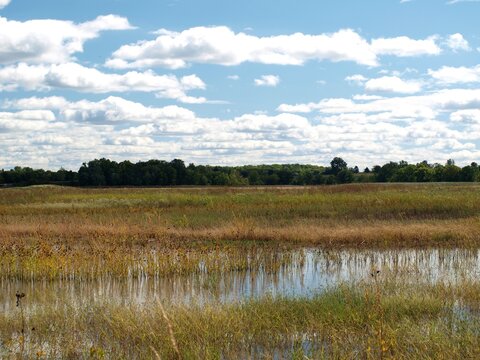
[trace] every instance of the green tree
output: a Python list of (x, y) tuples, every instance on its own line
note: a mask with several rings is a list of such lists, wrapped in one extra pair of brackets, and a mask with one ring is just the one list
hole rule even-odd
[(335, 175), (336, 175), (341, 171), (345, 169), (347, 169), (348, 164), (341, 158), (339, 157), (334, 157), (332, 161), (330, 162), (331, 168), (331, 173)]
[(344, 168), (336, 175), (336, 179), (338, 183), (342, 184), (349, 183), (353, 182), (354, 178), (354, 173), (350, 170), (348, 168)]

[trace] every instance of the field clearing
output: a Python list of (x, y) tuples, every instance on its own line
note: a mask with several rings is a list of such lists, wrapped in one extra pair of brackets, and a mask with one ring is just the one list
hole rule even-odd
[[(478, 358), (480, 346), (480, 184), (356, 184), (330, 187), (182, 188), (73, 188), (48, 186), (0, 189), (0, 358), (84, 358), (167, 359), (294, 358), (301, 359), (348, 358), (387, 359), (436, 358)], [(26, 295), (17, 304), (16, 292)]]

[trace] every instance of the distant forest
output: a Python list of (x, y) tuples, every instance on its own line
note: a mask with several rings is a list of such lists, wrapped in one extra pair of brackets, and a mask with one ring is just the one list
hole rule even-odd
[(339, 184), (358, 182), (475, 182), (480, 180), (480, 169), (476, 162), (464, 167), (457, 167), (452, 159), (445, 164), (431, 164), (426, 161), (415, 164), (410, 164), (404, 161), (388, 163), (382, 166), (378, 165), (360, 171), (357, 166), (351, 167), (341, 158), (335, 157), (327, 167), (300, 164), (240, 166), (231, 167), (223, 166), (186, 165), (182, 160), (176, 159), (172, 161), (152, 160), (134, 163), (128, 161), (116, 162), (103, 158), (84, 163), (77, 172), (61, 169), (57, 171), (34, 169), (27, 167), (16, 167), (10, 170), (0, 170), (0, 186), (19, 186), (49, 184), (55, 184), (77, 186), (178, 186), (185, 185), (202, 186), (206, 185), (227, 186), (268, 185), (306, 185)]

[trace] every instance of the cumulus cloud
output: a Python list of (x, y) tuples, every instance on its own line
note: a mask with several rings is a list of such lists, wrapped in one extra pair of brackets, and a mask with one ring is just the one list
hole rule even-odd
[(216, 27), (198, 27), (187, 29), (181, 32), (175, 32), (162, 29), (157, 32), (158, 37), (154, 40), (142, 41), (120, 47), (105, 64), (113, 68), (141, 68), (158, 66), (177, 69), (185, 67), (192, 63), (205, 63), (229, 66), (237, 65), (247, 62), (282, 65), (301, 65), (311, 60), (327, 60), (335, 62), (344, 61), (351, 61), (362, 65), (375, 66), (379, 64), (378, 55), (408, 56), (433, 55), (439, 54), (441, 50), (436, 43), (436, 38), (432, 37), (422, 40), (417, 40), (405, 37), (375, 39), (369, 42), (356, 32), (350, 29), (343, 29), (336, 32), (314, 35), (299, 33), (294, 34), (263, 37), (259, 37), (240, 32), (236, 33), (229, 28), (224, 26)]
[(26, 111), (32, 111), (35, 109), (46, 109), (60, 113), (63, 119), (70, 121), (91, 122), (112, 123), (125, 121), (130, 122), (154, 122), (160, 119), (195, 119), (194, 113), (184, 108), (176, 106), (168, 106), (160, 108), (155, 108), (147, 107), (142, 104), (124, 99), (120, 97), (110, 96), (103, 100), (96, 102), (85, 100), (74, 102), (69, 102), (64, 97), (33, 97), (14, 100), (8, 100), (3, 103), (5, 108)]
[(280, 82), (280, 77), (275, 75), (263, 75), (259, 78), (254, 80), (254, 84), (257, 86), (270, 87), (276, 87)]
[(471, 50), (470, 46), (468, 42), (463, 36), (463, 35), (459, 33), (457, 33), (450, 35), (446, 40), (446, 45), (455, 52), (462, 51), (469, 51)]
[(46, 110), (22, 110), (14, 113), (0, 112), (0, 117), (5, 118), (7, 117), (11, 119), (18, 120), (31, 120), (52, 121), (56, 118), (52, 111)]
[(12, 1), (10, 0), (0, 0), (0, 9), (1, 9), (7, 6)]
[(370, 51), (368, 42), (355, 32), (348, 29), (329, 34), (313, 35), (297, 34), (266, 37), (258, 37), (242, 33), (236, 33), (227, 27), (200, 27), (192, 28), (179, 32), (161, 30), (155, 40), (145, 41), (123, 46), (114, 53), (106, 65), (117, 68), (162, 66), (172, 68), (181, 68), (186, 66), (190, 63), (209, 63), (229, 66), (249, 62), (284, 65), (301, 65), (309, 60), (353, 61), (359, 63), (369, 65), (377, 65), (376, 55)]
[(421, 91), (422, 87), (421, 82), (411, 80), (407, 81), (395, 76), (386, 76), (377, 78), (366, 81), (365, 86), (365, 90), (372, 92), (387, 92), (407, 94), (411, 94), (416, 93)]
[[(171, 159), (177, 157), (190, 161), (214, 164), (243, 164), (246, 158), (255, 163), (290, 162), (326, 163), (335, 155), (344, 156), (350, 163), (365, 166), (392, 160), (419, 161), (418, 154), (432, 161), (443, 161), (453, 157), (460, 163), (473, 161), (480, 156), (476, 145), (480, 140), (480, 115), (478, 111), (480, 92), (476, 90), (454, 89), (423, 95), (400, 97), (359, 96), (353, 99), (339, 98), (325, 99), (317, 103), (300, 104), (305, 114), (293, 114), (294, 106), (275, 115), (264, 113), (250, 113), (226, 119), (200, 117), (190, 110), (178, 106), (152, 107), (118, 97), (111, 96), (99, 101), (70, 101), (61, 97), (36, 97), (3, 101), (4, 111), (0, 113), (0, 167), (19, 164), (36, 165), (41, 160), (46, 167), (64, 166), (77, 168), (82, 161), (105, 155), (116, 160), (158, 158)], [(315, 116), (305, 115), (316, 109)]]
[(383, 76), (378, 78), (374, 78), (370, 79), (360, 74), (348, 76), (344, 79), (350, 83), (359, 86), (363, 86), (367, 92), (385, 92), (405, 94), (411, 94), (420, 92), (422, 89), (422, 82), (415, 80), (404, 80), (397, 75), (391, 76)]
[(0, 112), (0, 134), (5, 133), (21, 131), (40, 131), (50, 127), (57, 128), (58, 126), (52, 125), (56, 117), (52, 111), (39, 109), (41, 110), (25, 110), (13, 112)]
[[(296, 147), (293, 142), (306, 137), (310, 124), (308, 120), (300, 116), (292, 114), (282, 114), (271, 116), (263, 114), (246, 114), (232, 119), (200, 118), (187, 109), (171, 106), (161, 108), (147, 107), (142, 104), (115, 97), (110, 97), (98, 102), (84, 100), (75, 102), (70, 102), (63, 98), (53, 97), (41, 98), (36, 97), (3, 102), (4, 106), (11, 110), (0, 117), (0, 137), (2, 144), (0, 148), (0, 159), (5, 159), (3, 155), (8, 153), (19, 164), (30, 161), (30, 165), (38, 163), (32, 157), (62, 161), (64, 166), (73, 163), (77, 166), (80, 159), (96, 157), (100, 153), (116, 159), (165, 158), (182, 157), (186, 159), (205, 161), (209, 157), (231, 161), (236, 161), (247, 153), (256, 154), (264, 159), (282, 153), (286, 155), (292, 153)], [(49, 121), (27, 130), (31, 124), (19, 124), (14, 117), (17, 112), (39, 111), (42, 106), (55, 115), (55, 120)], [(44, 144), (37, 147), (35, 154), (28, 154), (24, 151), (34, 144)], [(75, 133), (75, 141), (70, 143), (71, 133)], [(13, 140), (21, 134), (21, 142)]]
[[(364, 166), (388, 160), (418, 160), (418, 154), (435, 162), (453, 157), (460, 162), (480, 157), (477, 146), (480, 142), (480, 89), (446, 89), (418, 95), (424, 83), (408, 79), (412, 75), (389, 71), (374, 79), (358, 74), (345, 78), (353, 85), (361, 86), (361, 94), (350, 97), (328, 98), (317, 102), (279, 105), (277, 114), (260, 111), (225, 118), (203, 117), (182, 106), (149, 106), (120, 97), (118, 93), (144, 92), (186, 103), (208, 103), (204, 97), (196, 97), (194, 92), (207, 87), (198, 75), (161, 75), (147, 69), (156, 66), (178, 69), (197, 63), (231, 66), (249, 63), (284, 65), (302, 65), (310, 61), (348, 61), (365, 66), (378, 66), (384, 56), (408, 57), (441, 54), (439, 43), (455, 51), (466, 50), (468, 43), (461, 34), (453, 34), (447, 40), (434, 37), (419, 39), (404, 37), (366, 39), (350, 28), (327, 34), (310, 35), (301, 33), (262, 37), (234, 31), (226, 27), (197, 27), (178, 32), (162, 30), (155, 33), (156, 39), (123, 46), (116, 51), (106, 63), (110, 67), (132, 69), (126, 72), (108, 71), (75, 63), (75, 54), (82, 52), (85, 42), (106, 30), (123, 30), (132, 28), (127, 19), (109, 14), (84, 23), (54, 20), (11, 21), (0, 17), (0, 89), (3, 99), (12, 91), (14, 99), (0, 101), (0, 167), (18, 165), (79, 168), (80, 162), (100, 156), (116, 159), (144, 160), (150, 158), (183, 158), (187, 161), (215, 164), (243, 164), (247, 158), (256, 163), (289, 162), (326, 163), (335, 155), (344, 156), (349, 162)], [(428, 72), (438, 84), (471, 83), (480, 81), (478, 67), (444, 67)], [(20, 98), (22, 90), (39, 92), (72, 90), (86, 94), (86, 99), (74, 101), (58, 96)], [(254, 80), (256, 86), (277, 86), (281, 78), (275, 75), (264, 75)], [(89, 94), (105, 94), (101, 101)], [(231, 74), (227, 79), (238, 80), (239, 76)], [(396, 93), (410, 96), (391, 95)]]
[(31, 143), (37, 145), (37, 146), (42, 145), (49, 145), (60, 146), (69, 145), (73, 144), (75, 140), (70, 136), (62, 135), (48, 134), (44, 134), (46, 135), (42, 135), (36, 136), (31, 139)]
[(374, 52), (378, 55), (388, 55), (402, 57), (408, 57), (424, 55), (438, 55), (441, 53), (441, 49), (436, 42), (438, 37), (432, 36), (426, 39), (420, 40), (412, 39), (405, 36), (399, 36), (401, 37), (372, 39), (371, 46)]
[(385, 38), (373, 39), (371, 45), (373, 51), (378, 55), (386, 55), (402, 57), (407, 57), (425, 55), (438, 55), (443, 51), (437, 44), (437, 36), (431, 36), (426, 39), (420, 40), (412, 39), (406, 36), (401, 36), (393, 38)]
[(179, 78), (173, 75), (158, 75), (152, 71), (139, 72), (133, 71), (122, 74), (105, 73), (93, 68), (88, 68), (76, 63), (70, 63), (47, 65), (30, 65), (22, 63), (0, 68), (0, 91), (15, 91), (20, 89), (42, 91), (54, 89), (70, 89), (87, 93), (127, 92), (131, 91), (142, 92), (153, 92), (159, 97), (173, 99), (186, 103), (203, 103), (207, 100), (202, 97), (192, 97), (187, 95), (187, 91), (206, 89), (205, 83), (196, 75), (190, 75)]
[(44, 19), (43, 20), (13, 21), (0, 16), (0, 64), (10, 64), (18, 62), (39, 63), (63, 63), (71, 60), (73, 55), (83, 51), (83, 46), (86, 41), (98, 37), (100, 32), (110, 30), (122, 30), (133, 29), (126, 18), (114, 15), (100, 16), (93, 20), (77, 24), (70, 21)]
[(4, 100), (3, 105), (6, 109), (10, 109), (10, 108), (26, 110), (39, 109), (58, 110), (66, 107), (70, 104), (64, 97), (56, 96), (49, 97), (37, 97), (23, 98), (15, 100)]
[(441, 83), (447, 84), (466, 83), (471, 83), (480, 82), (480, 65), (472, 67), (454, 67), (444, 66), (437, 70), (429, 70), (428, 73), (431, 77)]
[(454, 112), (450, 115), (450, 119), (455, 122), (480, 124), (480, 109), (469, 109), (465, 110), (461, 110)]
[[(278, 107), (278, 112), (301, 113), (305, 114), (316, 111), (323, 116), (349, 116), (357, 121), (365, 120), (363, 121), (374, 122), (380, 121), (387, 122), (401, 122), (406, 123), (411, 122), (424, 123), (439, 118), (444, 118), (450, 114), (462, 110), (477, 109), (480, 105), (480, 89), (448, 89), (421, 95), (398, 97), (399, 96), (367, 100), (339, 98), (335, 99), (324, 99), (316, 103), (315, 102), (302, 104), (283, 104)], [(467, 138), (473, 134), (466, 134)], [(475, 136), (480, 135), (479, 131)]]

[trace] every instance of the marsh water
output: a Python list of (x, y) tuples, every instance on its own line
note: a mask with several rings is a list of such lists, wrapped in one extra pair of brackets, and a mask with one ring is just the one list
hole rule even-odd
[(315, 249), (289, 250), (289, 260), (274, 270), (261, 266), (255, 269), (223, 272), (210, 272), (199, 263), (198, 271), (188, 275), (154, 276), (140, 276), (121, 278), (108, 277), (93, 281), (15, 281), (0, 279), (0, 311), (9, 311), (16, 306), (16, 291), (26, 293), (23, 303), (28, 310), (46, 305), (60, 307), (67, 305), (78, 306), (106, 302), (120, 304), (146, 305), (154, 302), (158, 299), (165, 303), (180, 304), (203, 304), (211, 302), (232, 302), (267, 296), (297, 297), (312, 296), (341, 283), (355, 284), (364, 281), (369, 281), (372, 273), (393, 279), (400, 278), (404, 281), (416, 283), (456, 282), (462, 280), (476, 280), (480, 274), (480, 250), (454, 249), (422, 249), (377, 251), (363, 250), (326, 251)]

